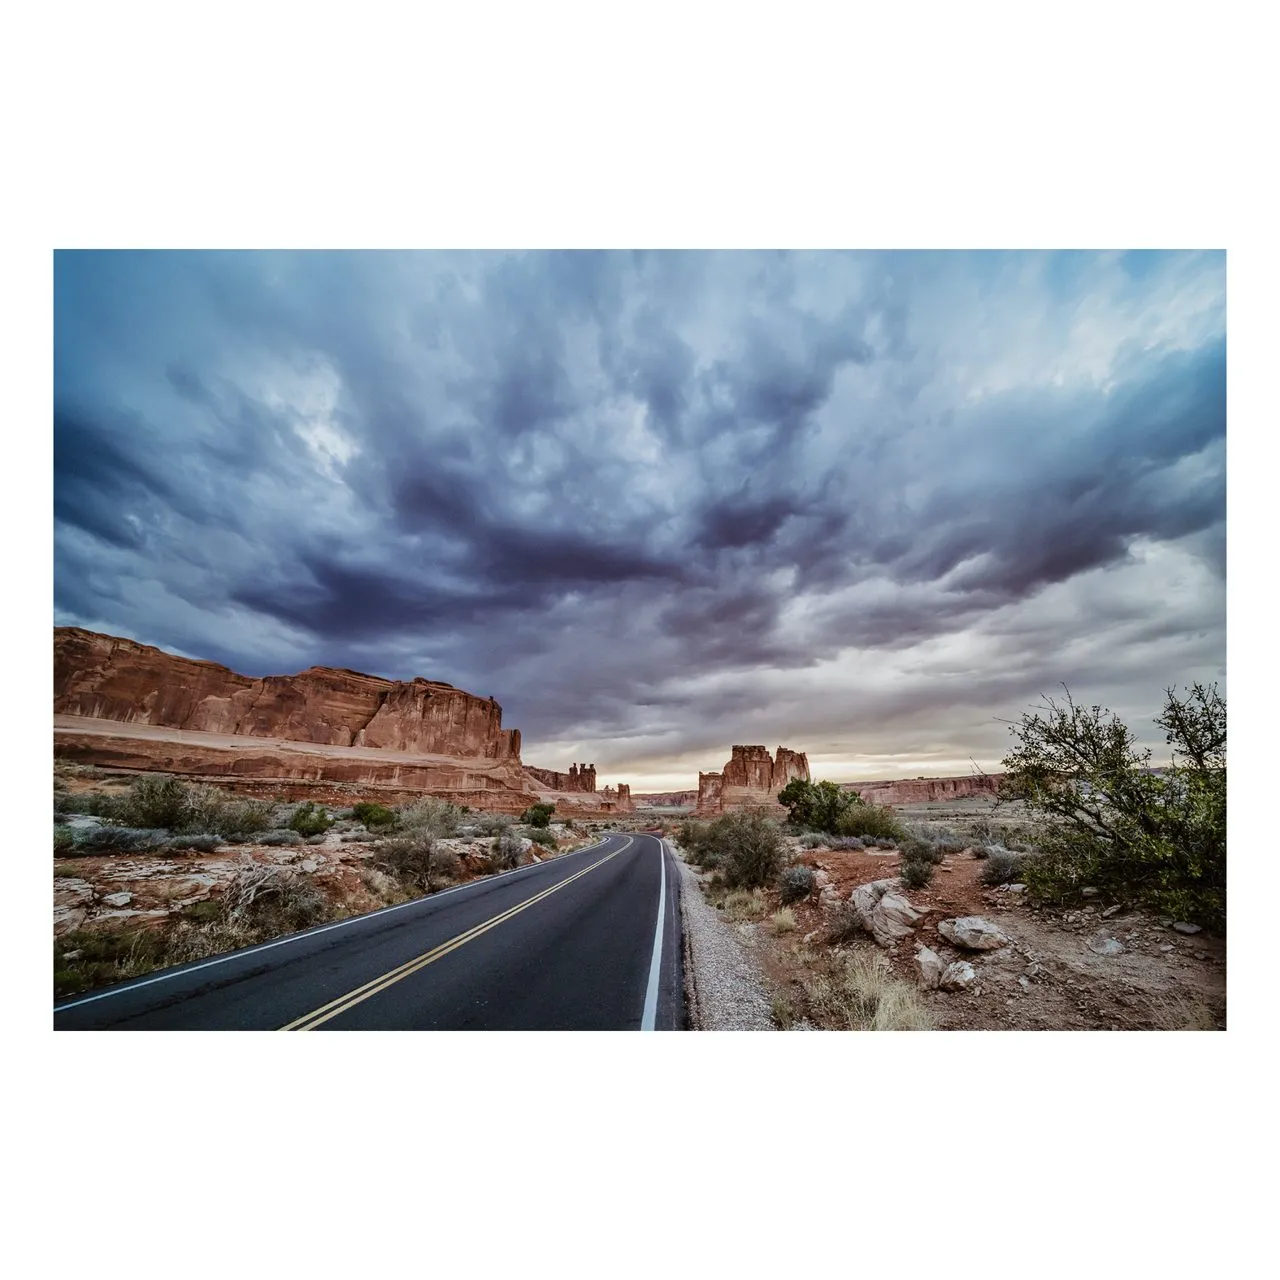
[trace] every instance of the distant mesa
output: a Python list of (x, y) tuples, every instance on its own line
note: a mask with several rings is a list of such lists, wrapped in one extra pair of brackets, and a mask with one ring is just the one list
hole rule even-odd
[(926, 778), (848, 783), (842, 785), (844, 790), (856, 790), (866, 803), (881, 805), (907, 805), (994, 795), (998, 793), (1002, 774), (976, 774), (967, 776), (938, 778)]
[(71, 627), (54, 629), (55, 754), (106, 767), (170, 772), (235, 784), (242, 791), (320, 798), (356, 786), (384, 792), (390, 804), (431, 793), (479, 808), (517, 813), (543, 798), (579, 814), (629, 812), (633, 806), (627, 785), (597, 791), (595, 765), (574, 765), (567, 774), (522, 765), (520, 730), (502, 728), (502, 707), (491, 697), (479, 697), (437, 680), (394, 681), (341, 668), (313, 667), (294, 675), (248, 678), (216, 663), (180, 657), (138, 642)]
[(730, 759), (720, 772), (700, 773), (695, 812), (701, 816), (714, 816), (736, 808), (776, 805), (778, 793), (793, 779), (811, 779), (806, 754), (779, 746), (775, 757), (762, 745), (733, 745)]

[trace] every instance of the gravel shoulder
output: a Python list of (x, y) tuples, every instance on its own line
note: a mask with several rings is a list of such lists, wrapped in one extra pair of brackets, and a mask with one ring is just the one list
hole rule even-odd
[(681, 909), (685, 943), (685, 980), (690, 1029), (711, 1031), (776, 1030), (761, 968), (737, 932), (736, 927), (725, 921), (703, 896), (698, 875), (677, 855), (681, 881)]

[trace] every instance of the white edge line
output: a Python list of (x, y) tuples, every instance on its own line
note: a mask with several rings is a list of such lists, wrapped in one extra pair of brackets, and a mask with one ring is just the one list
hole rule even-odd
[(648, 984), (641, 1026), (641, 1031), (654, 1031), (656, 1027), (656, 1015), (660, 976), (665, 909), (666, 863), (666, 851), (664, 842), (658, 838), (660, 861), (660, 887), (654, 943), (650, 964)]
[(533, 863), (506, 871), (403, 903), (355, 916), (249, 948), (218, 956), (194, 965), (173, 970), (53, 1007), (54, 1014), (100, 1000), (129, 993), (146, 986), (295, 942), (315, 937), (325, 932), (366, 921), (381, 915), (432, 902), (449, 894), (542, 866), (555, 865), (565, 858), (600, 848), (611, 837), (607, 836), (596, 843), (571, 852), (549, 862)]

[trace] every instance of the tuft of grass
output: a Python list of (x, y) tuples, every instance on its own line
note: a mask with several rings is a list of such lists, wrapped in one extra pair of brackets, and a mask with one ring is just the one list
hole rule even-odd
[(796, 928), (796, 916), (790, 907), (783, 907), (774, 913), (770, 918), (770, 925), (773, 933), (779, 936), (786, 933), (793, 932)]
[(829, 918), (826, 939), (830, 945), (837, 945), (851, 941), (864, 933), (861, 918), (849, 900), (841, 903)]
[(775, 993), (772, 998), (772, 1005), (771, 1012), (774, 1023), (780, 1030), (787, 1030), (791, 1028), (796, 1020), (794, 1007), (789, 996), (784, 993)]
[(860, 950), (836, 964), (830, 973), (804, 973), (801, 978), (811, 1015), (825, 1027), (852, 1030), (930, 1030), (934, 1023), (914, 986), (893, 977), (882, 957)]
[(168, 850), (175, 852), (191, 852), (212, 853), (223, 843), (218, 835), (206, 833), (199, 833), (171, 838), (167, 843)]
[(81, 829), (75, 833), (75, 855), (80, 856), (118, 852), (140, 852), (162, 849), (169, 840), (169, 833), (165, 830), (110, 826), (101, 826)]
[(741, 922), (761, 919), (768, 911), (768, 904), (763, 891), (759, 889), (733, 889), (727, 893), (723, 900), (723, 909), (730, 920)]

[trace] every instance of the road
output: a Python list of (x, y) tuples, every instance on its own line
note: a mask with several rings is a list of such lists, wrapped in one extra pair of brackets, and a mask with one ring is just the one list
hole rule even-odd
[(54, 1029), (221, 1030), (668, 1030), (683, 1026), (679, 880), (670, 852), (654, 836), (616, 833), (583, 850), (360, 917), (319, 927), (226, 955), (160, 972), (66, 1001), (54, 1008)]

